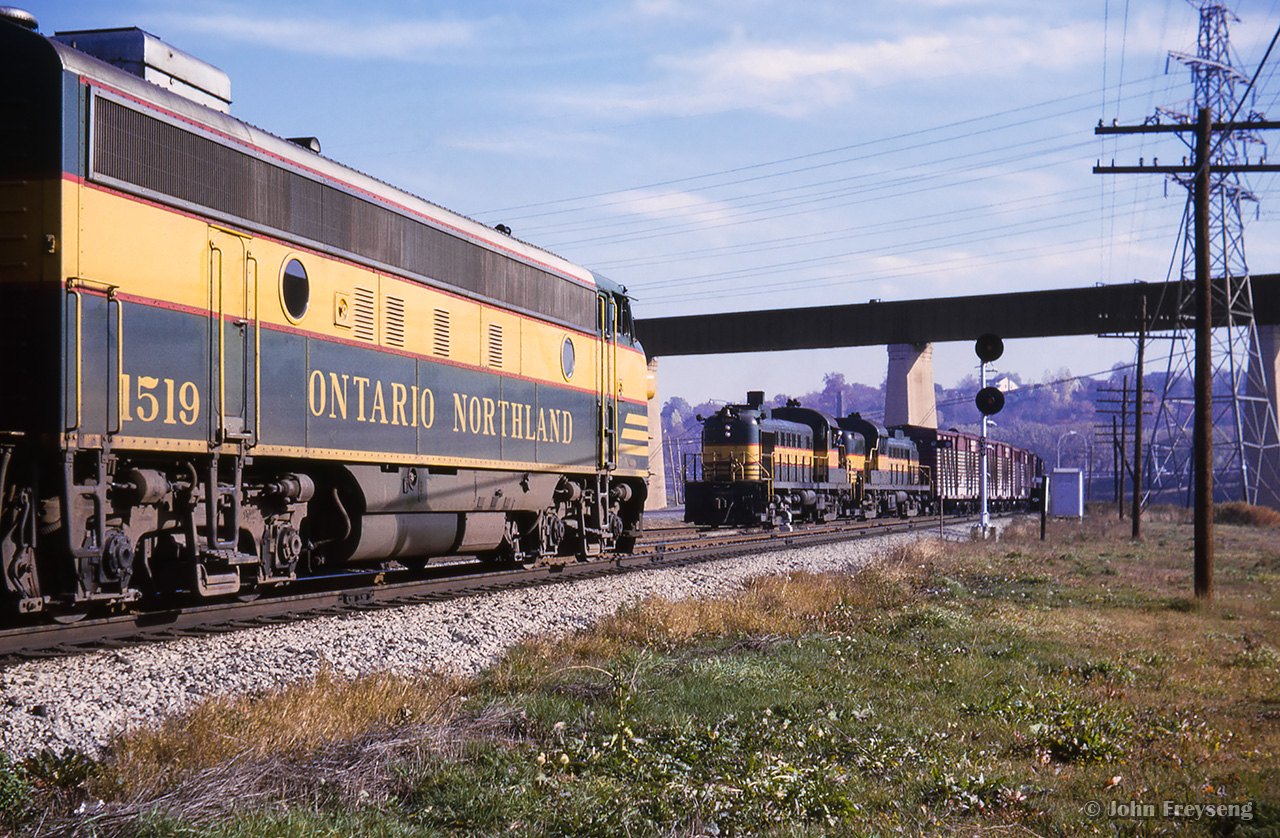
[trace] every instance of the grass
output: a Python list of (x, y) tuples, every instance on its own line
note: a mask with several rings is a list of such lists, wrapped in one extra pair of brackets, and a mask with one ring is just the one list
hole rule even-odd
[[(1142, 543), (1128, 540), (1128, 524), (1097, 514), (1083, 522), (1051, 523), (1047, 541), (1033, 522), (1006, 532), (998, 543), (920, 544), (896, 549), (875, 567), (850, 575), (797, 575), (756, 580), (731, 599), (681, 603), (655, 599), (632, 603), (589, 631), (525, 643), (477, 680), (322, 677), (270, 695), (213, 701), (156, 729), (122, 736), (101, 763), (68, 754), (0, 766), (0, 818), (28, 835), (60, 829), (105, 836), (552, 835), (752, 836), (1024, 834), (1037, 835), (1276, 835), (1280, 830), (1280, 551), (1268, 527), (1218, 524), (1216, 601), (1204, 605), (1191, 598), (1190, 528), (1174, 514), (1150, 516)], [(1217, 807), (1209, 817), (1163, 817), (1165, 803)]]

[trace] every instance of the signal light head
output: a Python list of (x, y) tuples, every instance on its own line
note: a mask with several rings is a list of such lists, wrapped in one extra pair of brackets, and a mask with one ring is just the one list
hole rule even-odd
[(975, 343), (975, 351), (978, 357), (984, 362), (991, 362), (997, 360), (1003, 353), (1003, 341), (998, 335), (987, 333), (979, 337)]
[(996, 387), (987, 387), (980, 390), (975, 397), (975, 403), (979, 411), (985, 415), (993, 415), (997, 413), (1005, 406), (1005, 394)]

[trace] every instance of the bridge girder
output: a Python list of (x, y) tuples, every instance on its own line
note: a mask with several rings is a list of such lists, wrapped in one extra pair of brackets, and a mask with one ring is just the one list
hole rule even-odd
[[(1141, 298), (1146, 296), (1150, 332), (1192, 328), (1190, 323), (1178, 319), (1179, 282), (1165, 283), (1141, 283), (950, 298), (690, 315), (637, 320), (636, 331), (649, 357), (904, 344), (972, 340), (985, 333), (996, 333), (1005, 339), (1138, 332)], [(1280, 274), (1251, 275), (1255, 322), (1261, 325), (1280, 325)], [(1216, 325), (1227, 325), (1226, 312), (1214, 310)]]

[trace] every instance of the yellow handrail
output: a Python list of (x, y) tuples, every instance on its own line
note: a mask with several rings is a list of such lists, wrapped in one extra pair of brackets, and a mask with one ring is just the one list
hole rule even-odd
[(117, 311), (117, 345), (116, 349), (117, 373), (117, 405), (115, 427), (107, 431), (108, 436), (122, 432), (123, 412), (125, 393), (125, 380), (123, 372), (123, 362), (124, 358), (123, 345), (123, 303), (116, 295), (116, 288), (112, 287), (107, 293), (108, 307), (114, 301)]
[[(225, 260), (223, 252), (214, 242), (210, 241), (210, 259), (209, 263), (210, 279), (210, 295), (217, 294), (216, 323), (218, 346), (218, 395), (218, 422), (216, 436), (219, 444), (226, 429), (225, 398), (225, 330), (223, 322), (224, 297), (223, 293), (222, 272)], [(216, 274), (214, 270), (214, 254), (217, 255), (218, 265)]]
[[(75, 352), (75, 422), (64, 429), (67, 434), (81, 429), (83, 418), (83, 300), (80, 289), (89, 288), (97, 290), (105, 294), (110, 305), (119, 286), (108, 283), (79, 277), (68, 277), (65, 282), (65, 290), (75, 299)], [(119, 394), (123, 394), (123, 384), (122, 361), (123, 357), (122, 340), (122, 311), (118, 311), (118, 345), (117, 349), (118, 375), (117, 390)]]
[(76, 377), (75, 398), (75, 420), (73, 425), (67, 429), (68, 433), (80, 429), (82, 417), (82, 299), (80, 293), (73, 280), (68, 280), (67, 289), (75, 298), (75, 373)]
[(254, 354), (254, 414), (253, 441), (252, 445), (256, 445), (260, 440), (261, 406), (261, 331), (259, 275), (259, 265), (257, 259), (246, 248), (245, 271), (245, 289), (246, 301), (249, 296), (248, 286), (249, 278), (249, 263), (253, 264)]

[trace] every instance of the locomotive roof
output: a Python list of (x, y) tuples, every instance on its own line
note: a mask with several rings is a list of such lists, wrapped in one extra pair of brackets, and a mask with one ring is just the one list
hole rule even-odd
[(795, 405), (789, 405), (782, 407), (774, 408), (774, 413), (779, 417), (802, 423), (815, 430), (820, 427), (825, 427), (829, 434), (831, 430), (840, 430), (834, 417), (816, 409)]
[(56, 53), (63, 68), (145, 105), (156, 107), (185, 122), (213, 132), (225, 139), (243, 145), (309, 174), (331, 181), (454, 231), (479, 244), (549, 269), (589, 287), (597, 287), (595, 275), (588, 270), (539, 247), (520, 240), (337, 162), (234, 117), (198, 103), (42, 34), (26, 32), (44, 40)]
[(867, 418), (858, 413), (854, 413), (836, 420), (839, 426), (846, 429), (864, 432), (870, 431), (879, 436), (888, 436), (888, 431), (886, 426), (876, 420)]
[(865, 418), (858, 413), (854, 413), (836, 420), (841, 429), (859, 434), (865, 437), (868, 447), (872, 448), (877, 445), (880, 438), (889, 438), (890, 434), (884, 425), (871, 419)]

